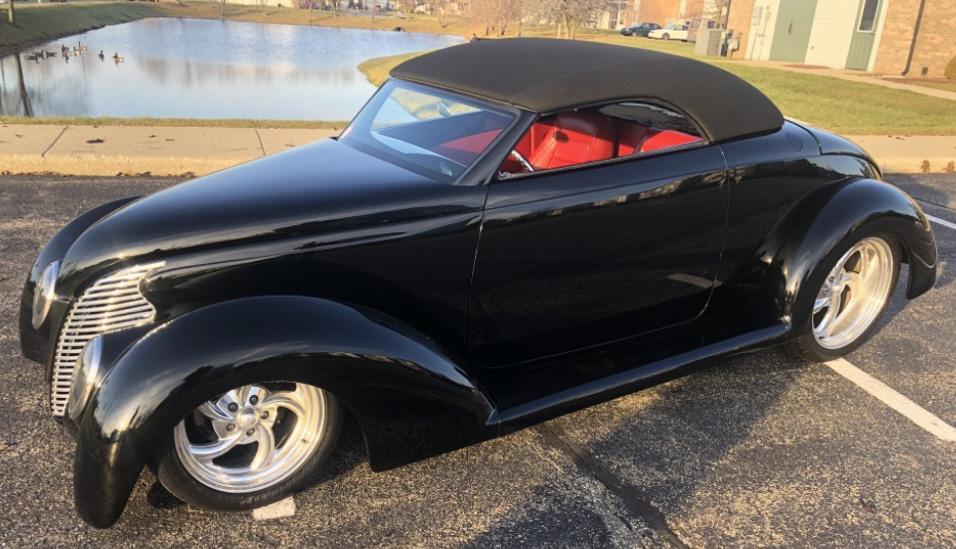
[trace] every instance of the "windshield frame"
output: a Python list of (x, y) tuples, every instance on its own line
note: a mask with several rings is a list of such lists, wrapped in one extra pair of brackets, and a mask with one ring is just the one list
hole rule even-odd
[[(444, 89), (395, 78), (389, 78), (371, 97), (338, 137), (339, 141), (368, 155), (436, 181), (453, 185), (475, 184), (489, 180), (481, 171), (490, 155), (495, 155), (499, 145), (513, 133), (516, 127), (523, 119), (522, 110), (512, 106)], [(364, 139), (348, 139), (349, 134), (354, 133), (368, 135), (371, 131), (371, 125), (382, 107), (396, 88), (400, 88), (421, 93), (441, 96), (483, 110), (510, 117), (510, 121), (473, 161), (457, 176), (446, 176), (416, 163), (403, 160), (402, 156), (367, 143)]]

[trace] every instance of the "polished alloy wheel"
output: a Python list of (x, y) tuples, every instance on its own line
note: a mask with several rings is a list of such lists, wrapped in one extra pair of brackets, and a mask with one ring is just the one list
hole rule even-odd
[(863, 334), (878, 317), (890, 295), (894, 278), (895, 265), (893, 251), (886, 241), (877, 237), (868, 237), (858, 242), (843, 255), (826, 278), (815, 300), (813, 308), (813, 334), (818, 344), (825, 349), (840, 349), (852, 343)]
[(250, 493), (270, 487), (288, 478), (302, 467), (314, 454), (325, 432), (326, 414), (326, 393), (314, 386), (298, 383), (268, 383), (239, 387), (203, 404), (177, 425), (174, 431), (175, 450), (184, 468), (196, 480), (213, 489), (230, 493)]

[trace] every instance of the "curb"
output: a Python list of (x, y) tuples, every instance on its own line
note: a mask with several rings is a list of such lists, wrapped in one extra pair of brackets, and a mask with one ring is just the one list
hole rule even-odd
[(956, 137), (950, 136), (890, 136), (851, 136), (847, 138), (859, 145), (871, 155), (884, 173), (914, 174), (919, 173), (956, 173)]
[(35, 155), (5, 155), (2, 162), (2, 173), (6, 175), (26, 175), (49, 174), (68, 176), (125, 176), (142, 175), (162, 177), (199, 176), (222, 170), (261, 157), (260, 155), (243, 157), (206, 159), (191, 157), (141, 157), (86, 155), (49, 155), (42, 157)]

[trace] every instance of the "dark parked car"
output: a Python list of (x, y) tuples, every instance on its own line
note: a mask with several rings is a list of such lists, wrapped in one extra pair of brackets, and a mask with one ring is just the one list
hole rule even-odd
[(646, 37), (652, 31), (662, 28), (661, 26), (655, 23), (640, 23), (621, 29), (621, 34), (625, 36), (631, 36)]
[(73, 477), (77, 511), (92, 526), (109, 527), (119, 518), (141, 469), (150, 465), (170, 492), (193, 505), (237, 511), (273, 502), (307, 485), (333, 449), (345, 410), (355, 416), (376, 471), (477, 442), (668, 379), (704, 361), (781, 344), (806, 360), (829, 360), (853, 350), (872, 333), (897, 282), (901, 263), (909, 264), (906, 295), (913, 299), (934, 286), (938, 253), (929, 223), (914, 200), (883, 180), (873, 160), (857, 146), (835, 135), (784, 119), (772, 102), (754, 87), (721, 69), (683, 57), (585, 42), (518, 39), (485, 41), (440, 50), (402, 63), (340, 136), (187, 182), (147, 197), (123, 199), (95, 208), (66, 225), (41, 251), (23, 290), (20, 331), (23, 353), (49, 369), (51, 413), (77, 436)]

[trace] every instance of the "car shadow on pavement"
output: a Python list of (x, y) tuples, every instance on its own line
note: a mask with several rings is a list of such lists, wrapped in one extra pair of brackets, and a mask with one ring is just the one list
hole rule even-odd
[[(728, 454), (748, 441), (755, 426), (766, 420), (780, 398), (811, 365), (794, 359), (777, 350), (768, 350), (752, 355), (715, 362), (674, 381), (555, 419), (533, 428), (541, 433), (541, 443), (565, 455), (570, 461), (563, 474), (579, 477), (580, 490), (587, 492), (589, 483), (599, 482), (619, 508), (612, 512), (633, 535), (642, 538), (652, 536), (670, 545), (681, 545), (681, 536), (672, 531), (667, 515), (681, 510), (714, 475), (715, 465), (727, 459)], [(551, 522), (566, 522), (549, 526), (548, 530), (562, 532), (560, 542), (602, 544), (601, 539), (580, 539), (580, 527), (587, 533), (594, 530), (592, 521), (582, 509), (551, 509), (544, 515), (539, 512), (545, 503), (532, 501), (471, 541), (469, 546), (480, 547), (505, 543), (519, 533), (524, 537)], [(538, 496), (549, 497), (546, 489)]]
[[(952, 209), (956, 204), (956, 193), (948, 193), (938, 187), (928, 184), (923, 180), (932, 182), (938, 178), (943, 179), (947, 174), (926, 174), (916, 177), (904, 174), (888, 174), (885, 180), (900, 188), (917, 200), (940, 207)], [(940, 182), (940, 187), (947, 185), (946, 181)]]

